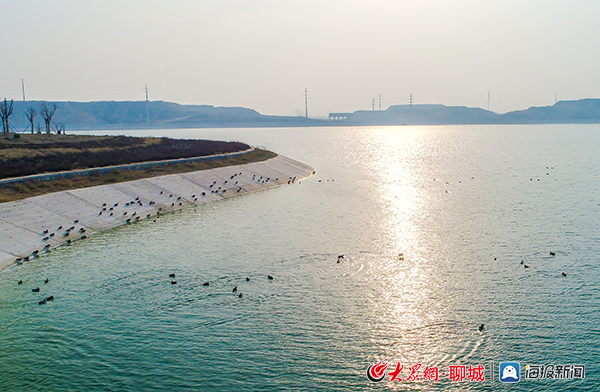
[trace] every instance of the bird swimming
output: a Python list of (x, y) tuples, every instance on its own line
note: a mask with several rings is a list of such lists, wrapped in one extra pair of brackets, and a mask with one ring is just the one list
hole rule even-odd
[(175, 273), (172, 273), (168, 275), (170, 276), (168, 277), (175, 278)]
[(555, 256), (556, 255), (555, 252), (550, 251), (550, 253), (549, 251), (550, 256)]
[(234, 292), (237, 292), (238, 287), (236, 286), (235, 286), (232, 291), (232, 292), (236, 293)]
[(269, 275), (268, 274), (268, 279), (271, 280), (275, 279), (272, 277), (274, 276)]
[(481, 333), (484, 329), (485, 329), (484, 324), (481, 324), (478, 329)]

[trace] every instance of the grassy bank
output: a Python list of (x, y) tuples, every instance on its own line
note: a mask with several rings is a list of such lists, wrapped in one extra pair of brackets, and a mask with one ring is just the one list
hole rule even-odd
[[(242, 143), (217, 142), (197, 140), (178, 140), (172, 143), (175, 139), (141, 138), (101, 136), (61, 135), (22, 135), (17, 139), (0, 139), (0, 152), (1, 172), (5, 175), (5, 162), (12, 161), (14, 167), (26, 165), (33, 156), (45, 156), (44, 162), (51, 162), (65, 156), (69, 157), (90, 155), (94, 156), (94, 149), (102, 148), (103, 156), (112, 154), (122, 156), (133, 149), (122, 148), (134, 146), (141, 150), (147, 146), (154, 146), (153, 151), (159, 151), (161, 144), (164, 149), (162, 153), (155, 154), (153, 159), (143, 159), (149, 161), (190, 157), (189, 152), (194, 150), (193, 146), (204, 147), (212, 146), (212, 154), (209, 148), (201, 155), (190, 155), (195, 156), (212, 155), (230, 151), (220, 151), (225, 147), (229, 148), (234, 144), (236, 152), (250, 147)], [(128, 181), (170, 174), (181, 173), (267, 160), (277, 154), (264, 150), (256, 149), (248, 153), (216, 160), (180, 163), (171, 165), (134, 170), (116, 170), (106, 173), (93, 173), (89, 175), (48, 181), (29, 181), (0, 188), (0, 202), (7, 202), (60, 191)], [(85, 166), (75, 159), (68, 170), (73, 170), (92, 167), (101, 167), (91, 164), (95, 161), (88, 159)], [(48, 173), (58, 170), (47, 170), (44, 165), (37, 165), (36, 171), (28, 174)], [(140, 162), (141, 161), (113, 162), (102, 159), (103, 166), (126, 163)], [(172, 155), (175, 150), (184, 151), (183, 156)], [(62, 149), (67, 149), (69, 154), (63, 155)], [(171, 155), (164, 159), (165, 150)], [(168, 147), (177, 144), (175, 149)], [(15, 177), (3, 175), (2, 178)], [(185, 143), (193, 147), (186, 148)], [(145, 154), (151, 150), (142, 150)], [(15, 161), (21, 162), (14, 166)], [(49, 165), (53, 168), (58, 165)]]
[(30, 175), (134, 163), (173, 159), (197, 157), (241, 151), (248, 149), (248, 145), (244, 143), (206, 140), (187, 140), (164, 138), (114, 136), (22, 134), (11, 134), (0, 139), (0, 179), (26, 176)]

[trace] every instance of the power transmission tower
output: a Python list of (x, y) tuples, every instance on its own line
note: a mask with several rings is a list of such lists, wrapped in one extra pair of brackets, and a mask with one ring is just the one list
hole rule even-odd
[(414, 101), (413, 93), (410, 93), (409, 98), (409, 105), (411, 106), (413, 105)]
[(25, 80), (21, 79), (22, 83), (22, 90), (23, 98), (23, 102), (26, 102), (25, 96), (24, 81)]
[(490, 91), (488, 91), (488, 105), (487, 109), (489, 112), (490, 108)]
[(307, 96), (307, 88), (305, 88), (305, 118), (308, 119), (308, 113)]
[(382, 109), (382, 95), (380, 92), (379, 97), (379, 111), (383, 110)]
[(375, 98), (372, 98), (372, 111), (376, 110), (374, 109), (375, 107)]
[(149, 123), (149, 107), (148, 90), (147, 85), (145, 86), (146, 96), (146, 101), (147, 117), (147, 123)]

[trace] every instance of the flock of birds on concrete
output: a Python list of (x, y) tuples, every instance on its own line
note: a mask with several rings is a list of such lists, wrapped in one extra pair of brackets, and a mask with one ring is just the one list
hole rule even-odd
[[(139, 196), (125, 202), (119, 201), (112, 203), (105, 202), (101, 204), (98, 216), (107, 216), (125, 220), (121, 223), (129, 224), (144, 219), (155, 218), (153, 222), (163, 214), (174, 211), (188, 205), (193, 205), (206, 196), (207, 192), (201, 192), (198, 196), (194, 194), (187, 198), (181, 195), (168, 194), (161, 190), (157, 196), (162, 199), (161, 204), (165, 207), (156, 207), (156, 200), (143, 201)], [(58, 241), (59, 245), (68, 244), (75, 240), (82, 240), (87, 238), (86, 231), (90, 229), (80, 223), (80, 217), (71, 223), (60, 225), (54, 230), (42, 227), (41, 236), (42, 248), (34, 250), (31, 254), (16, 256), (15, 263), (19, 264), (39, 256), (42, 252), (49, 253), (52, 245), (46, 242), (51, 240)], [(222, 185), (217, 187), (217, 180), (204, 187), (210, 189), (212, 194), (224, 195), (227, 190), (222, 188), (227, 184), (232, 185), (239, 193), (242, 189), (235, 178), (244, 173), (240, 172), (230, 176)], [(254, 175), (252, 179), (253, 182), (265, 184), (271, 182), (276, 183), (279, 179)], [(148, 213), (143, 217), (135, 211), (135, 207), (144, 207), (145, 204), (154, 207), (153, 213)], [(291, 184), (296, 182), (296, 177), (290, 176), (286, 183)]]

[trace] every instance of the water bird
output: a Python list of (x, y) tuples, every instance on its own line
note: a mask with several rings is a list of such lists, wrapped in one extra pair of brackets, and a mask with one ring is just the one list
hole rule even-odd
[(232, 292), (236, 293), (234, 292), (237, 292), (238, 287), (236, 286), (235, 286), (232, 291)]
[(87, 237), (88, 236), (84, 235), (79, 238), (81, 239), (86, 239)]
[(274, 279), (273, 276), (269, 275), (268, 276), (268, 280), (273, 280)]
[(496, 259), (498, 258), (494, 257), (494, 261), (498, 260)]
[(46, 297), (46, 301), (52, 301), (54, 300), (54, 296), (52, 295), (50, 296), (47, 298)]
[(163, 191), (160, 191), (160, 194), (163, 194)]
[(45, 284), (49, 283), (49, 279), (47, 277), (44, 282), (44, 284)]
[(204, 284), (203, 282), (203, 286), (209, 286), (210, 283), (209, 282), (205, 282)]
[(48, 229), (45, 230), (41, 233), (46, 234), (48, 233)]
[(40, 292), (40, 288), (39, 287), (37, 288), (32, 289), (32, 292)]
[(76, 220), (75, 219), (73, 223), (76, 224), (80, 221), (77, 219)]
[(62, 225), (58, 227), (57, 230), (60, 230), (64, 227)]
[(241, 298), (243, 297), (243, 295), (241, 292), (238, 297)]
[(530, 268), (528, 265), (524, 264), (523, 263), (524, 268)]
[(481, 332), (485, 329), (485, 328), (484, 324), (481, 324), (478, 329), (480, 333)]
[(555, 256), (556, 255), (555, 252), (550, 251), (550, 253), (549, 251), (550, 256)]
[(562, 272), (562, 276), (565, 277), (568, 275), (564, 272)]
[(46, 299), (42, 299), (44, 300), (39, 301), (39, 305), (47, 304), (46, 303)]
[(175, 281), (171, 281), (172, 286), (173, 285), (177, 284), (177, 282)]
[(176, 274), (175, 273), (171, 273), (170, 275), (169, 273), (169, 277), (174, 278), (175, 278)]
[(246, 281), (249, 282), (250, 280), (250, 278), (248, 277), (246, 277)]
[(22, 285), (23, 283), (22, 279), (21, 281), (20, 279), (18, 282), (18, 285)]
[(524, 265), (524, 260), (521, 260), (520, 264), (523, 265)]

